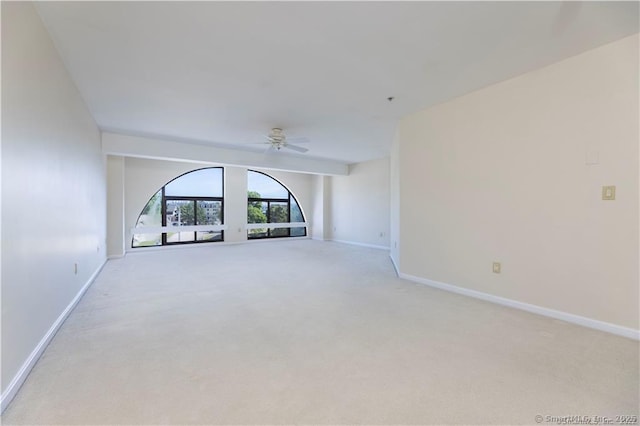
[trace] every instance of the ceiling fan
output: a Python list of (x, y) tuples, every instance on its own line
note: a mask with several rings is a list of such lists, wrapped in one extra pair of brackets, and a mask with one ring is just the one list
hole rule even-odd
[(304, 153), (309, 150), (306, 148), (291, 144), (290, 142), (294, 142), (298, 144), (304, 143), (308, 143), (310, 141), (304, 137), (288, 139), (281, 128), (272, 128), (270, 133), (265, 136), (267, 140), (263, 143), (271, 144), (269, 150), (280, 150), (284, 148), (299, 152)]

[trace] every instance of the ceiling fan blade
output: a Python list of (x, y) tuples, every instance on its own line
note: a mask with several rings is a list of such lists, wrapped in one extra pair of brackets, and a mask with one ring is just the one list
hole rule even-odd
[(287, 148), (298, 152), (303, 153), (307, 152), (309, 150), (307, 148), (301, 147), (294, 145), (287, 144), (283, 146), (285, 147), (283, 148)]
[(309, 143), (310, 141), (308, 138), (304, 137), (300, 137), (288, 138), (287, 136), (287, 142), (295, 143), (296, 144), (300, 144)]

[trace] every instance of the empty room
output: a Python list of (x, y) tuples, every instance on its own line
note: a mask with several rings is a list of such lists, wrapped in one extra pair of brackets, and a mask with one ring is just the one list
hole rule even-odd
[(7, 425), (325, 424), (637, 424), (640, 413), (640, 2), (306, 2), (1, 2), (1, 421)]

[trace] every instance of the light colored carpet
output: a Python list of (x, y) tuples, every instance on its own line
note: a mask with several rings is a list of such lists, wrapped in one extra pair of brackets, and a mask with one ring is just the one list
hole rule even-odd
[(638, 415), (639, 342), (426, 287), (396, 278), (386, 251), (302, 239), (261, 243), (223, 246), (212, 244), (193, 248), (132, 254), (108, 264), (47, 349), (3, 417), (4, 424), (249, 424), (316, 423), (416, 424), (453, 423), (490, 424), (535, 424), (535, 415)]

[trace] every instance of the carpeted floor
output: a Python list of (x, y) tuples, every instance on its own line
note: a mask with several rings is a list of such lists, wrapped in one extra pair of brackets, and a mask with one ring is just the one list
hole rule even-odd
[(545, 416), (597, 415), (602, 416), (639, 415), (639, 342), (449, 293), (396, 278), (386, 251), (309, 240), (283, 240), (241, 245), (204, 245), (193, 248), (131, 254), (109, 263), (51, 343), (1, 420), (6, 424), (322, 424), (431, 424), (454, 423), (481, 424), (535, 424), (539, 414), (544, 423), (558, 423)]

